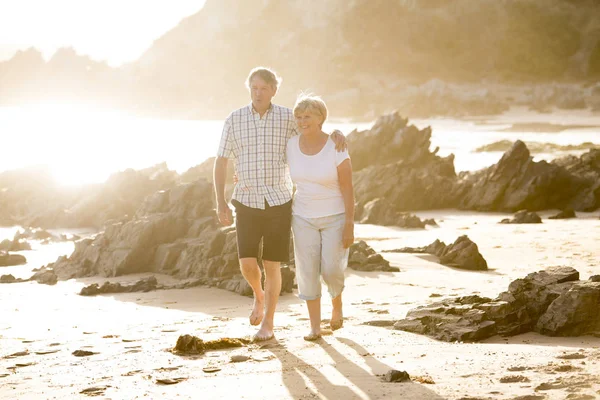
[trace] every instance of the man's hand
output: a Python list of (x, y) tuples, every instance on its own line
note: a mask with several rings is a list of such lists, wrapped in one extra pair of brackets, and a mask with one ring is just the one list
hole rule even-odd
[(335, 149), (339, 152), (347, 150), (347, 143), (346, 138), (341, 131), (340, 131), (336, 129), (331, 134), (331, 138), (335, 144)]
[(218, 219), (221, 224), (225, 226), (227, 226), (231, 225), (233, 221), (232, 212), (229, 206), (224, 202), (217, 204), (217, 213)]
[(349, 248), (354, 242), (354, 223), (351, 221), (347, 221), (344, 226), (342, 240), (344, 249), (345, 248)]

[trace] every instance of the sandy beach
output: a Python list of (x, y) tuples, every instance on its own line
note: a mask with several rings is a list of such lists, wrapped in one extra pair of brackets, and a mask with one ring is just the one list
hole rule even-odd
[[(2, 286), (0, 293), (0, 399), (59, 399), (86, 396), (115, 399), (228, 398), (261, 399), (503, 399), (523, 398), (534, 399), (597, 398), (600, 392), (600, 339), (595, 337), (553, 338), (531, 333), (508, 338), (495, 337), (476, 344), (438, 342), (427, 337), (380, 327), (362, 325), (370, 320), (399, 320), (412, 308), (435, 301), (432, 297), (477, 294), (494, 297), (515, 279), (548, 266), (561, 265), (575, 267), (583, 280), (596, 273), (600, 256), (600, 221), (597, 213), (580, 213), (576, 220), (546, 220), (540, 225), (503, 225), (496, 223), (507, 215), (443, 210), (417, 213), (422, 218), (435, 218), (440, 227), (417, 230), (357, 225), (357, 239), (363, 239), (377, 251), (406, 246), (423, 246), (437, 238), (448, 242), (465, 233), (477, 243), (491, 270), (484, 272), (463, 271), (440, 265), (431, 256), (383, 253), (392, 265), (402, 269), (397, 273), (347, 271), (347, 285), (344, 294), (346, 322), (343, 329), (312, 344), (301, 339), (309, 328), (304, 303), (290, 293), (281, 297), (276, 318), (276, 340), (231, 350), (209, 352), (201, 356), (183, 357), (169, 352), (181, 334), (191, 334), (206, 340), (224, 337), (249, 337), (255, 330), (247, 322), (252, 300), (227, 291), (206, 287), (90, 297), (76, 295), (82, 286), (107, 279), (91, 278), (61, 282), (54, 286), (25, 283)], [(70, 244), (55, 244), (38, 247), (36, 258), (20, 268), (24, 272), (56, 259), (56, 252), (68, 253)], [(387, 383), (381, 376), (391, 369), (407, 371), (413, 380), (409, 383)], [(120, 282), (132, 282), (149, 273), (109, 279)], [(77, 349), (97, 353), (83, 358), (72, 355)], [(179, 383), (167, 385), (157, 383), (159, 379), (181, 379)], [(324, 318), (329, 317), (329, 298), (323, 298)], [(176, 282), (170, 276), (157, 276), (162, 283)], [(216, 366), (217, 372), (203, 371)], [(552, 211), (540, 214), (546, 218)]]

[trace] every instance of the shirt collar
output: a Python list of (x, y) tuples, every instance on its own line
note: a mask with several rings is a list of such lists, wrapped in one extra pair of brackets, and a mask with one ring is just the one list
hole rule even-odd
[[(265, 115), (266, 115), (272, 112), (276, 114), (279, 112), (278, 107), (271, 103), (271, 104)], [(251, 102), (248, 106), (249, 110), (251, 115), (259, 115), (257, 111), (254, 108), (252, 103)]]

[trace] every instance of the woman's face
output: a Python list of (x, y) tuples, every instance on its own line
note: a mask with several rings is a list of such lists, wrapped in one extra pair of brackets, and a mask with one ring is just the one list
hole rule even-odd
[(295, 116), (297, 125), (301, 134), (313, 134), (321, 132), (322, 118), (309, 110), (305, 110), (307, 111), (300, 112)]

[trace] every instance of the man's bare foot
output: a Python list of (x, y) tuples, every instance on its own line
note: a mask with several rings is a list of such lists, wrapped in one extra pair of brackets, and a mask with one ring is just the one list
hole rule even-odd
[(255, 294), (254, 300), (253, 309), (249, 317), (249, 321), (252, 326), (258, 325), (262, 322), (264, 315), (264, 294), (259, 299)]
[(270, 326), (265, 325), (267, 324), (263, 324), (260, 328), (258, 332), (254, 335), (253, 340), (254, 342), (258, 342), (270, 340), (270, 339), (274, 338), (273, 328)]

